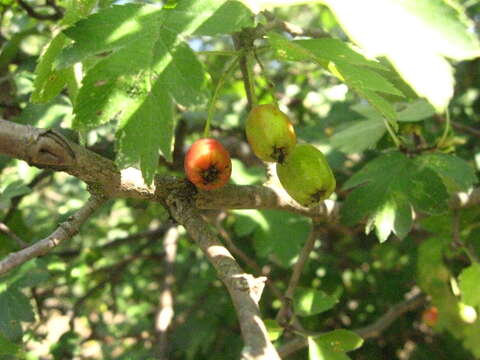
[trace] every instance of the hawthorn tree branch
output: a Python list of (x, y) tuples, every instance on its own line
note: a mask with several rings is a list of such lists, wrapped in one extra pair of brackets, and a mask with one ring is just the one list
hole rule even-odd
[(353, 330), (358, 334), (365, 340), (379, 337), (383, 331), (384, 331), (397, 319), (406, 313), (414, 310), (424, 305), (426, 301), (426, 294), (420, 293), (410, 298), (405, 300), (390, 307), (388, 311), (373, 323), (367, 326)]
[(79, 232), (81, 226), (105, 201), (105, 199), (101, 197), (92, 196), (82, 208), (78, 210), (75, 214), (71, 216), (56, 229), (51, 235), (44, 239), (37, 242), (32, 245), (17, 252), (11, 253), (7, 257), (0, 261), (0, 275), (7, 273), (7, 272), (31, 259), (45, 254), (63, 241), (69, 239)]
[[(112, 161), (82, 147), (68, 140), (53, 130), (40, 129), (11, 122), (0, 119), (0, 153), (8, 156), (26, 161), (29, 165), (59, 171), (63, 171), (85, 182), (107, 197), (116, 198), (134, 198), (155, 201), (164, 201), (173, 190), (180, 190), (187, 191), (193, 186), (185, 180), (169, 176), (156, 176), (153, 183), (149, 185), (145, 184), (139, 170), (131, 167), (120, 171)], [(227, 185), (223, 188), (213, 191), (201, 191), (194, 195), (197, 207), (204, 209), (280, 209), (300, 214), (316, 219), (335, 219), (338, 214), (339, 207), (332, 201), (327, 201), (313, 208), (303, 207), (286, 195), (285, 191), (277, 187), (259, 186), (245, 186)]]
[(242, 359), (257, 360), (273, 360), (280, 359), (268, 336), (266, 328), (262, 320), (258, 305), (265, 283), (266, 277), (256, 278), (242, 270), (228, 250), (223, 246), (197, 211), (189, 196), (178, 192), (174, 192), (167, 198), (167, 204), (173, 217), (184, 226), (187, 232), (200, 248), (217, 271), (219, 277), (225, 285), (231, 297), (235, 307), (245, 345), (242, 354)]
[[(128, 197), (140, 199), (159, 201), (166, 198), (171, 191), (178, 189), (185, 189), (190, 186), (185, 180), (167, 176), (156, 176), (153, 185), (145, 184), (139, 170), (130, 168), (121, 171), (115, 166), (114, 162), (84, 148), (66, 139), (55, 131), (40, 129), (3, 120), (0, 120), (0, 154), (23, 160), (33, 166), (59, 171), (64, 171), (95, 187), (107, 197)], [(228, 185), (215, 191), (201, 192), (195, 195), (196, 204), (199, 208), (208, 209), (280, 209), (300, 214), (318, 220), (324, 219), (335, 220), (338, 215), (339, 204), (331, 201), (327, 201), (313, 208), (302, 207), (286, 195), (282, 189), (276, 187), (260, 186), (242, 186)], [(466, 207), (480, 203), (480, 190), (476, 189), (469, 194), (462, 194), (452, 197), (451, 207)]]
[(288, 211), (312, 218), (315, 221), (324, 220), (337, 221), (340, 208), (336, 202), (327, 200), (316, 206), (311, 208), (301, 206), (287, 195), (284, 190), (279, 187), (275, 186), (243, 185), (245, 186), (227, 185), (214, 191), (209, 191), (201, 192), (196, 196), (195, 201), (198, 208), (205, 209), (275, 209)]
[[(370, 325), (360, 328), (352, 330), (365, 340), (377, 338), (397, 319), (406, 313), (414, 310), (422, 306), (426, 300), (426, 295), (421, 293), (394, 305), (383, 315)], [(279, 353), (282, 358), (286, 358), (296, 352), (308, 346), (308, 340), (304, 337), (298, 337), (280, 347)]]
[[(171, 192), (177, 190), (185, 191), (193, 187), (185, 180), (170, 176), (156, 176), (152, 185), (146, 185), (139, 169), (129, 168), (120, 171), (112, 161), (78, 145), (66, 139), (55, 131), (36, 128), (7, 121), (0, 119), (0, 154), (26, 161), (29, 165), (58, 171), (63, 171), (85, 182), (108, 198), (132, 198), (156, 201), (164, 201)], [(201, 191), (193, 195), (197, 207), (201, 209), (275, 209), (287, 211), (309, 217), (316, 221), (322, 220), (335, 221), (338, 217), (340, 206), (338, 202), (328, 200), (312, 208), (303, 207), (287, 196), (284, 190), (278, 187), (257, 185), (249, 186), (239, 186), (230, 184), (213, 191)], [(480, 204), (480, 187), (468, 193), (460, 193), (453, 196), (450, 202), (451, 208), (463, 208)]]

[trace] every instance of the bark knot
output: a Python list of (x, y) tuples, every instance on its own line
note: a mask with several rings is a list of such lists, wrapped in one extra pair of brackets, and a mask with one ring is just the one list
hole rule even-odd
[(45, 130), (40, 133), (35, 135), (29, 142), (28, 155), (28, 162), (35, 166), (42, 167), (65, 168), (70, 167), (74, 165), (76, 156), (68, 141), (59, 133), (53, 130)]

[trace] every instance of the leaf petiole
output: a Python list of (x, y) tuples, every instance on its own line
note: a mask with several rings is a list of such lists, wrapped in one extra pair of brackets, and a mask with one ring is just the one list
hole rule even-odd
[(239, 60), (240, 56), (236, 56), (228, 65), (225, 71), (224, 71), (219, 79), (213, 95), (210, 102), (208, 110), (208, 114), (204, 130), (204, 138), (208, 138), (210, 134), (210, 124), (214, 113), (216, 100), (217, 100), (219, 93), (222, 88), (226, 78), (231, 75), (237, 64)]
[(384, 123), (387, 130), (387, 131), (391, 137), (397, 148), (400, 148), (401, 146), (401, 142), (399, 138), (397, 136), (394, 131), (391, 127), (387, 120), (384, 117)]

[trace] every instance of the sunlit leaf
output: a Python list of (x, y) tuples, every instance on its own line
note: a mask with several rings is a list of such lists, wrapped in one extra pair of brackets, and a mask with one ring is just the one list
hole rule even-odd
[(480, 305), (480, 281), (479, 283), (480, 275), (480, 264), (474, 264), (469, 267), (463, 270), (459, 277), (460, 284), (459, 284), (461, 292), (463, 302), (468, 305), (475, 307)]
[(310, 316), (318, 314), (326, 311), (334, 307), (338, 300), (336, 297), (328, 295), (322, 291), (314, 289), (306, 288), (298, 288), (295, 292), (294, 299), (294, 305), (295, 313), (300, 316)]
[(480, 55), (480, 45), (473, 31), (468, 30), (471, 26), (459, 6), (453, 6), (450, 1), (440, 0), (436, 1), (396, 0), (371, 0), (352, 2), (348, 2), (341, 0), (325, 0), (351, 38), (363, 48), (373, 55), (378, 56), (387, 56), (392, 63), (404, 78), (420, 96), (426, 97), (437, 110), (441, 111), (445, 108), (453, 94), (453, 88), (454, 82), (452, 68), (444, 57), (460, 60), (469, 59)]

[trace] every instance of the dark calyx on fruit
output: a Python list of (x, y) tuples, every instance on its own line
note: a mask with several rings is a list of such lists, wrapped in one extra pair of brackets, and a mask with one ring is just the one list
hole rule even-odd
[(276, 159), (278, 163), (282, 164), (284, 161), (286, 157), (287, 153), (287, 149), (284, 147), (280, 147), (274, 146), (274, 149), (271, 155), (272, 158)]
[(209, 184), (214, 182), (218, 179), (220, 172), (221, 171), (217, 168), (216, 164), (211, 164), (207, 169), (202, 172), (201, 176), (204, 184)]
[(325, 190), (319, 190), (317, 191), (311, 195), (310, 196), (312, 203), (317, 203), (321, 201), (323, 199), (326, 192)]

